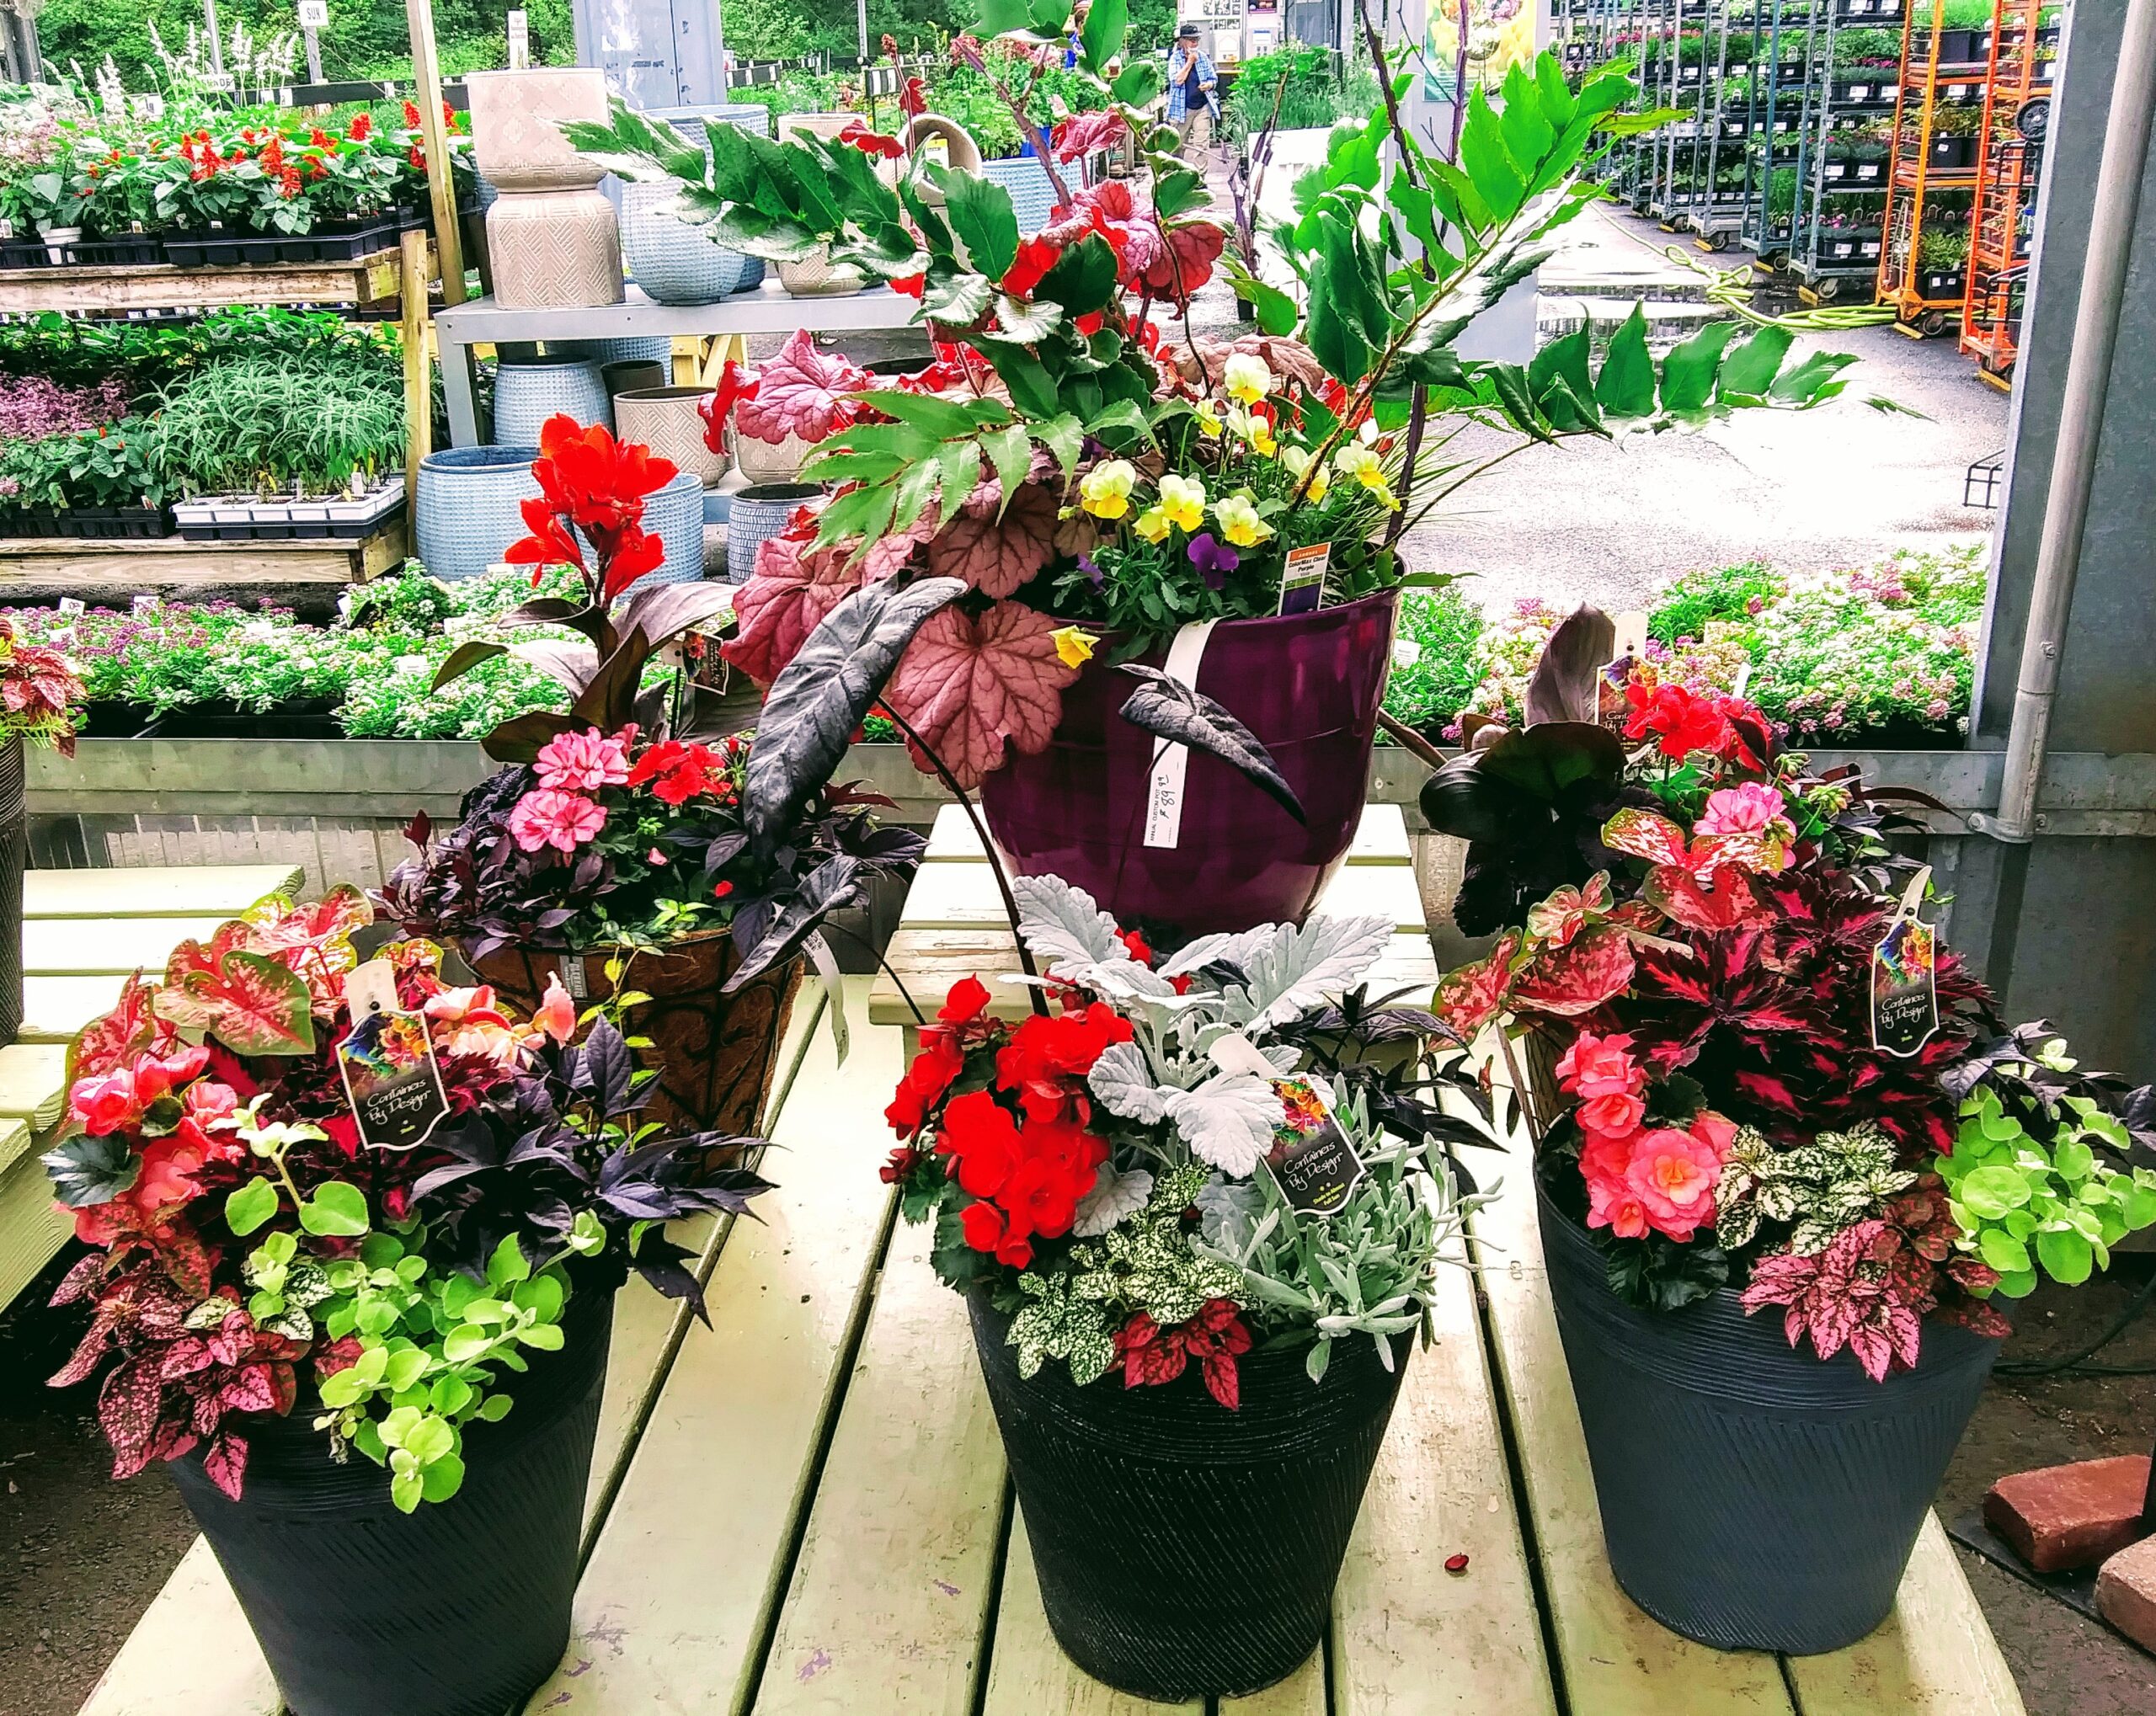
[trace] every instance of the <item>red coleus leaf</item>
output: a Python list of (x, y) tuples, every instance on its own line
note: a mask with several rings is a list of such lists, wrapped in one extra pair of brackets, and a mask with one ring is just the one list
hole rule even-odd
[(1562, 1016), (1577, 1016), (1589, 1013), (1627, 991), (1635, 973), (1635, 961), (1628, 937), (1621, 929), (1604, 925), (1586, 931), (1566, 946), (1545, 947), (1514, 978), (1512, 1004), (1518, 1008)]
[(976, 619), (948, 606), (928, 621), (909, 647), (886, 691), (885, 701), (932, 746), (963, 786), (972, 787), (1002, 762), (1006, 742), (1025, 754), (1044, 749), (1060, 715), (1062, 690), (1075, 680), (1078, 670), (1060, 662), (1053, 635), (1059, 626), (1056, 618), (1012, 602), (1000, 601)]
[(770, 685), (830, 610), (862, 584), (861, 570), (848, 568), (843, 549), (808, 550), (812, 523), (760, 545), (754, 576), (736, 592), (734, 609), (739, 630), (736, 637), (722, 646), (722, 657), (761, 684)]
[(1053, 126), (1054, 153), (1059, 163), (1070, 163), (1091, 153), (1113, 147), (1120, 139), (1125, 129), (1121, 115), (1110, 109), (1077, 114)]
[(995, 512), (1001, 498), (1001, 483), (992, 478), (979, 485), (954, 520), (929, 542), (928, 569), (932, 575), (958, 577), (991, 597), (1008, 598), (1050, 562), (1059, 512), (1054, 497), (1046, 488), (1030, 482), (1020, 488), (999, 520)]
[(790, 434), (815, 443), (855, 423), (860, 408), (842, 396), (867, 387), (871, 381), (867, 372), (839, 354), (819, 352), (805, 328), (791, 336), (779, 354), (763, 365), (753, 397), (744, 395), (735, 408), (735, 424), (740, 433), (771, 443), (782, 442)]
[(232, 929), (247, 931), (251, 926), (227, 925), (206, 949), (191, 939), (181, 943), (170, 957), (166, 981), (153, 1003), (160, 1017), (182, 1027), (200, 1029), (241, 1055), (286, 1055), (310, 1052), (315, 1042), (311, 995), (306, 980), (273, 957), (232, 946), (225, 938)]

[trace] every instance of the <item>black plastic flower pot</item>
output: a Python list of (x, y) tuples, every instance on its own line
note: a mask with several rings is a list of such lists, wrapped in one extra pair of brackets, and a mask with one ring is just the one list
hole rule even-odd
[(456, 1495), (403, 1516), (391, 1504), (387, 1474), (360, 1456), (334, 1464), (306, 1403), (253, 1431), (242, 1498), (233, 1502), (209, 1480), (195, 1455), (172, 1463), (174, 1480), (237, 1593), (292, 1716), (494, 1716), (520, 1704), (558, 1665), (568, 1644), (581, 1524), (611, 1328), (611, 1295), (588, 1288), (571, 1298), (561, 1353), (534, 1356), (527, 1375), (505, 1378), (515, 1404), (501, 1423), (466, 1427), (464, 1484)]
[(1541, 1235), (1556, 1316), (1586, 1440), (1611, 1568), (1626, 1594), (1651, 1617), (1687, 1638), (1720, 1649), (1754, 1649), (1806, 1655), (1839, 1649), (1868, 1635), (1887, 1617), (1921, 1526), (1983, 1388), (2000, 1342), (1934, 1319), (1925, 1322), (1918, 1367), (1874, 1383), (1846, 1350), (1828, 1362), (1788, 1345), (1778, 1308), (1748, 1317), (1727, 1288), (1681, 1312), (1650, 1314), (1623, 1302), (1608, 1287), (1604, 1255), (1582, 1228), (1539, 1195)]
[(1389, 1372), (1366, 1337), (1337, 1342), (1324, 1382), (1313, 1386), (1304, 1369), (1306, 1348), (1246, 1354), (1240, 1359), (1241, 1410), (1230, 1413), (1208, 1394), (1195, 1366), (1171, 1383), (1126, 1390), (1117, 1372), (1081, 1388), (1054, 1361), (1031, 1378), (1020, 1378), (1007, 1319), (978, 1293), (969, 1298), (974, 1340), (1025, 1522), (1047, 1617), (1061, 1649), (1088, 1675), (1125, 1692), (1163, 1702), (1249, 1694), (1290, 1675), (1320, 1644), (1346, 1548), (1395, 1402), (1412, 1340), (1397, 1337)]

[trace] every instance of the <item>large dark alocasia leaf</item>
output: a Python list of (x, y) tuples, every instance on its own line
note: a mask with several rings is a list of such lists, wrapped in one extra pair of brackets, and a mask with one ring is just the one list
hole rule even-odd
[(1306, 813), (1273, 757), (1260, 741), (1219, 702), (1155, 668), (1125, 663), (1123, 669), (1142, 681), (1121, 706), (1120, 716), (1153, 736), (1205, 752), (1229, 764), (1278, 803), (1299, 823), (1307, 823)]

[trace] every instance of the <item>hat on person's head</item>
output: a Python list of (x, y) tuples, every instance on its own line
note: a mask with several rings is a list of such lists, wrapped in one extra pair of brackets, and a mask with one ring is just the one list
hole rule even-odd
[(1180, 25), (1177, 33), (1178, 39), (1198, 39), (1201, 34), (1199, 27), (1195, 22), (1185, 22)]

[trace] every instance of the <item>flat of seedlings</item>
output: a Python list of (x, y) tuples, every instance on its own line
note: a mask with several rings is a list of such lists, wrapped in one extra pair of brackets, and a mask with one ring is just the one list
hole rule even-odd
[[(775, 1096), (763, 1220), (714, 1224), (702, 1239), (712, 1327), (705, 1330), (635, 1281), (622, 1294), (587, 1520), (588, 1554), (565, 1660), (524, 1707), (531, 1716), (2022, 1716), (2020, 1699), (1935, 1521), (1920, 1540), (1894, 1617), (1870, 1640), (1834, 1655), (1800, 1660), (1710, 1652), (1665, 1632), (1620, 1595), (1605, 1561), (1582, 1442), (1545, 1283), (1523, 1151), (1501, 1169), (1507, 1191), (1477, 1223), (1481, 1274), (1449, 1267), (1441, 1276), (1433, 1345), (1414, 1356), (1347, 1556), (1324, 1647), (1284, 1682), (1246, 1698), (1151, 1705), (1091, 1681), (1061, 1654), (1049, 1629), (961, 1300), (933, 1278), (925, 1232), (904, 1226), (876, 1170), (892, 1143), (882, 1113), (903, 1063), (906, 1010), (889, 977), (849, 978), (836, 998), (804, 985)], [(84, 1706), (84, 1716), (275, 1716), (276, 1691), (215, 1562), (198, 1542)], [(1010, 941), (944, 874), (971, 872), (982, 895), (994, 891), (969, 830), (946, 815), (893, 959), (913, 994), (931, 1008), (955, 977), (1010, 970)], [(1409, 869), (1399, 812), (1367, 819), (1354, 871)], [(1385, 961), (1404, 984), (1436, 978), (1427, 936), (1401, 935)], [(829, 1004), (846, 1008), (851, 1050), (841, 1066), (821, 1016)], [(926, 910), (966, 912), (961, 924), (930, 924)], [(1671, 1505), (1684, 1505), (1684, 1474), (1671, 1474)]]
[(268, 894), (296, 890), (303, 877), (294, 866), (260, 865), (170, 869), (33, 870), (25, 872), (24, 918), (24, 1017), (18, 1042), (0, 1050), (0, 1307), (6, 1306), (53, 1255), (70, 1229), (56, 1208), (39, 1157), (40, 1137), (59, 1120), (64, 1098), (65, 1043), (116, 999), (124, 978), (140, 967), (163, 970), (173, 946), (190, 936), (203, 937)]

